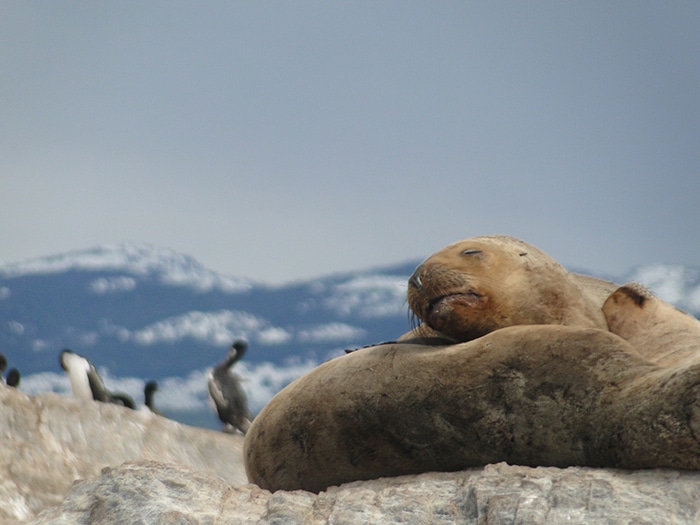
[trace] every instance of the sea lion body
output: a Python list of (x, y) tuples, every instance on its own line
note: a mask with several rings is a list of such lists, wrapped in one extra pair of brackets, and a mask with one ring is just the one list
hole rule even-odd
[[(672, 467), (677, 468), (700, 468), (700, 445), (687, 421), (699, 397), (700, 365), (683, 378), (665, 377), (663, 369), (643, 359), (625, 340), (604, 330), (560, 326), (517, 326), (502, 329), (467, 343), (437, 347), (397, 343), (362, 349), (323, 364), (279, 392), (255, 419), (245, 439), (244, 458), (249, 479), (267, 490), (306, 490), (314, 492), (349, 481), (432, 471), (451, 471), (503, 461), (514, 464), (560, 466), (580, 465), (628, 468)], [(673, 447), (654, 425), (661, 419), (673, 430)]]
[(607, 329), (606, 321), (601, 309), (605, 290), (613, 291), (616, 286), (593, 278), (570, 273), (552, 258), (532, 245), (508, 236), (495, 235), (471, 238), (451, 244), (432, 255), (417, 268), (409, 280), (408, 289), (408, 304), (417, 317), (432, 330), (447, 336), (458, 342), (468, 341), (503, 327), (518, 325), (551, 324)]

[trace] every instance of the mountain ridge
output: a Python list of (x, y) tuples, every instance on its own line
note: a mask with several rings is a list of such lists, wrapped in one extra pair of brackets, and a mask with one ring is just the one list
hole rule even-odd
[(206, 373), (223, 358), (234, 338), (248, 339), (251, 349), (236, 370), (246, 378), (251, 407), (256, 411), (281, 387), (315, 365), (352, 347), (364, 346), (404, 332), (410, 327), (405, 300), (406, 280), (417, 261), (380, 269), (340, 273), (306, 281), (297, 281), (284, 285), (269, 285), (238, 277), (220, 276), (191, 258), (170, 250), (129, 243), (87, 249), (0, 266), (0, 349), (23, 374), (21, 388), (27, 392), (52, 391), (69, 395), (69, 386), (58, 364), (58, 353), (66, 347), (86, 356), (101, 370), (110, 389), (124, 391), (139, 400), (144, 381), (155, 378), (161, 385), (158, 397), (162, 408), (206, 409)]
[[(126, 243), (106, 245), (0, 266), (0, 351), (8, 357), (9, 367), (18, 367), (23, 375), (20, 387), (29, 393), (52, 391), (69, 395), (69, 385), (58, 365), (58, 353), (65, 347), (87, 356), (102, 372), (109, 387), (141, 400), (144, 382), (155, 378), (161, 386), (157, 399), (163, 409), (208, 412), (205, 374), (223, 358), (234, 339), (245, 338), (251, 349), (235, 370), (246, 379), (244, 383), (253, 411), (258, 411), (277, 390), (309, 369), (345, 350), (395, 338), (412, 327), (405, 298), (407, 278), (421, 260), (407, 261), (388, 266), (334, 274), (282, 284), (269, 285), (241, 277), (223, 276), (204, 267), (193, 257), (150, 245)], [(697, 316), (700, 311), (700, 271), (695, 268), (660, 264), (635, 267), (615, 282), (640, 281), (665, 300)], [(216, 426), (210, 416), (205, 425)]]

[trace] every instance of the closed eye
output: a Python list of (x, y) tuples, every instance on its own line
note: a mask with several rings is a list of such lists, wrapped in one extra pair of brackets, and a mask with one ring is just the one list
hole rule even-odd
[(478, 255), (484, 253), (480, 250), (476, 249), (468, 249), (466, 250), (465, 250), (460, 254), (465, 255)]

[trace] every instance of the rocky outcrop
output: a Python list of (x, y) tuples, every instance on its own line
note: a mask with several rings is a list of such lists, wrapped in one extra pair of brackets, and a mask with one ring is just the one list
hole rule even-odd
[(75, 480), (94, 478), (105, 467), (116, 467), (127, 461), (154, 461), (179, 464), (221, 479), (222, 483), (239, 484), (248, 482), (241, 462), (242, 437), (183, 425), (147, 411), (134, 411), (119, 406), (68, 398), (51, 393), (29, 396), (15, 389), (0, 385), (0, 499), (0, 523), (21, 523), (32, 519), (39, 511), (62, 502)]
[(76, 484), (60, 507), (45, 511), (32, 523), (36, 525), (141, 523), (156, 524), (196, 523), (237, 524), (312, 524), (377, 525), (398, 523), (407, 524), (563, 524), (697, 524), (700, 519), (700, 473), (669, 471), (619, 471), (585, 468), (530, 468), (500, 464), (454, 473), (432, 473), (351, 483), (316, 494), (302, 491), (270, 493), (253, 485), (232, 486), (214, 476), (201, 474), (182, 467), (149, 462), (105, 469), (100, 477)]

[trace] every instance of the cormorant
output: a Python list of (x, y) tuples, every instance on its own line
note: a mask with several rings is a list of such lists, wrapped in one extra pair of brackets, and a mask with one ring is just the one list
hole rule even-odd
[(20, 381), (20, 372), (15, 368), (11, 368), (7, 374), (6, 383), (8, 386), (18, 388)]
[(146, 383), (144, 389), (144, 394), (145, 406), (152, 412), (158, 415), (163, 415), (161, 411), (155, 407), (154, 400), (154, 394), (158, 389), (158, 385), (155, 380), (151, 380)]
[(121, 393), (113, 393), (107, 390), (102, 379), (93, 364), (85, 357), (76, 353), (68, 349), (64, 349), (60, 355), (60, 365), (68, 374), (71, 385), (72, 392), (74, 397), (84, 399), (116, 404), (131, 408), (135, 408), (134, 402), (128, 395)]
[(242, 340), (237, 340), (233, 344), (225, 359), (214, 368), (208, 379), (208, 387), (210, 396), (215, 405), (218, 416), (224, 425), (223, 432), (234, 432), (235, 428), (245, 435), (251, 422), (251, 418), (248, 408), (247, 397), (240, 384), (241, 378), (236, 374), (232, 372), (231, 367), (243, 356), (247, 349), (247, 343)]

